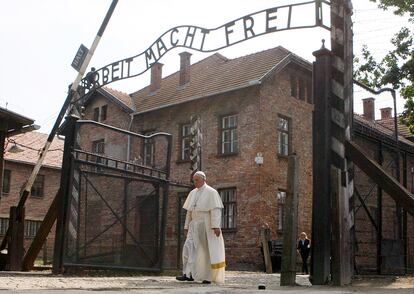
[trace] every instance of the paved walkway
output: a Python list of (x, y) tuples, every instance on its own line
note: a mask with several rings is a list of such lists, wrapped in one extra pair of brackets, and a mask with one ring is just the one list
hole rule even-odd
[[(32, 293), (36, 294), (79, 293), (114, 293), (126, 292), (131, 293), (146, 293), (150, 294), (169, 293), (197, 294), (246, 293), (326, 293), (410, 293), (414, 294), (414, 277), (404, 277), (400, 278), (388, 277), (376, 277), (355, 279), (352, 286), (345, 287), (311, 286), (306, 275), (298, 275), (296, 280), (299, 286), (291, 287), (279, 287), (280, 274), (269, 274), (254, 272), (241, 272), (231, 271), (226, 273), (226, 284), (221, 286), (213, 285), (204, 285), (192, 282), (177, 282), (173, 276), (148, 276), (94, 277), (56, 276), (48, 272), (34, 273), (22, 273), (0, 272), (0, 293)], [(258, 284), (266, 285), (266, 290), (258, 290)]]

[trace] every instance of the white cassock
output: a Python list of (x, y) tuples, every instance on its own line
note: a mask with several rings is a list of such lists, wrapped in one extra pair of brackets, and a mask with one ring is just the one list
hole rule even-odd
[(187, 211), (186, 220), (184, 228), (189, 230), (183, 249), (183, 271), (188, 277), (191, 276), (197, 281), (201, 281), (206, 280), (218, 283), (224, 283), (225, 277), (225, 251), (222, 233), (217, 238), (212, 228), (221, 228), (221, 216), (223, 205), (221, 198), (217, 191), (205, 183), (202, 187), (193, 189), (189, 194), (183, 206)]

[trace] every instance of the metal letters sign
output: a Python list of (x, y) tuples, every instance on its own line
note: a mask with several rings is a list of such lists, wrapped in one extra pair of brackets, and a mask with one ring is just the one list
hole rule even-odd
[(89, 49), (82, 44), (81, 44), (73, 60), (71, 65), (75, 70), (79, 71), (88, 53)]
[(329, 16), (330, 2), (323, 0), (315, 0), (306, 2), (281, 6), (259, 11), (239, 18), (218, 27), (212, 29), (208, 29), (196, 26), (177, 26), (167, 31), (158, 38), (149, 48), (137, 55), (121, 60), (114, 62), (88, 74), (82, 81), (81, 84), (86, 90), (86, 92), (92, 88), (98, 88), (110, 83), (116, 81), (140, 75), (146, 71), (163, 56), (172, 49), (179, 47), (184, 47), (203, 52), (212, 52), (256, 37), (275, 32), (280, 31), (304, 28), (310, 28), (318, 26), (330, 30), (323, 17), (325, 11), (328, 10), (326, 14), (329, 22)]

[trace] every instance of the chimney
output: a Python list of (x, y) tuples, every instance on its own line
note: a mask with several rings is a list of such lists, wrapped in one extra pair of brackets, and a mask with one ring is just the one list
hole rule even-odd
[(384, 120), (382, 119), (387, 119), (392, 118), (392, 108), (390, 107), (385, 107), (387, 108), (382, 108), (380, 109), (381, 113), (381, 119)]
[(192, 54), (188, 52), (183, 52), (179, 54), (180, 56), (180, 71), (179, 82), (179, 86), (182, 86), (186, 84), (190, 81), (190, 64), (191, 66), (190, 58)]
[(371, 121), (375, 121), (375, 99), (371, 97), (369, 98), (362, 99), (363, 101), (363, 117), (368, 120)]
[(153, 64), (151, 68), (151, 77), (150, 88), (150, 92), (154, 92), (158, 90), (161, 86), (162, 74), (162, 68), (163, 64), (157, 62)]

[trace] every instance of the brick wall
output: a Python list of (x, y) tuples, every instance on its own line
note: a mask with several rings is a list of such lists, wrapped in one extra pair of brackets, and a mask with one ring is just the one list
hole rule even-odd
[[(60, 169), (42, 167), (39, 172), (39, 175), (44, 175), (44, 193), (42, 197), (36, 197), (30, 196), (26, 202), (25, 217), (26, 220), (38, 221), (42, 221), (51, 203), (57, 192), (60, 185)], [(10, 216), (9, 215), (10, 206), (14, 206), (18, 204), (21, 189), (31, 174), (33, 167), (34, 166), (25, 164), (8, 161), (5, 161), (5, 169), (11, 170), (10, 185), (10, 192), (7, 194), (3, 194), (0, 204), (0, 215), (2, 218)], [(47, 259), (51, 260), (53, 254), (54, 238), (55, 226), (54, 226), (46, 241), (46, 248), (40, 252), (38, 257), (41, 258), (46, 249)], [(32, 238), (25, 238), (24, 246), (26, 251), (32, 242)]]
[[(290, 66), (283, 71), (268, 77), (259, 85), (231, 92), (197, 100), (135, 116), (131, 130), (140, 134), (155, 131), (171, 133), (173, 137), (171, 176), (172, 181), (189, 183), (190, 172), (190, 162), (180, 160), (180, 126), (189, 122), (192, 115), (200, 115), (203, 138), (202, 145), (202, 169), (207, 173), (207, 183), (217, 189), (236, 188), (236, 201), (237, 209), (236, 230), (224, 230), (228, 268), (247, 269), (263, 269), (263, 261), (260, 251), (258, 237), (260, 227), (266, 224), (270, 227), (273, 239), (282, 239), (283, 231), (278, 230), (279, 215), (277, 196), (277, 192), (286, 189), (287, 157), (279, 156), (277, 147), (278, 137), (277, 125), (279, 116), (288, 120), (290, 126), (291, 150), (299, 156), (299, 207), (298, 232), (306, 231), (311, 239), (312, 197), (312, 117), (313, 105), (307, 102), (312, 101), (311, 96), (304, 99), (297, 99), (291, 96), (291, 75), (299, 75), (310, 81), (310, 73)], [(179, 198), (180, 190), (171, 186), (169, 197), (166, 233), (165, 267), (179, 267), (181, 249), (184, 237), (179, 235), (181, 231), (178, 223), (182, 202)], [(363, 209), (359, 209), (356, 215), (356, 235), (358, 243), (356, 262), (360, 268), (373, 269), (376, 264), (376, 248), (375, 233)], [(235, 114), (239, 117), (237, 126), (239, 150), (236, 154), (224, 156), (219, 154), (220, 117)], [(383, 236), (387, 239), (395, 239), (395, 202), (384, 192), (383, 201)], [(93, 105), (108, 103), (108, 123), (123, 128), (129, 124), (129, 116), (105, 100), (99, 98), (86, 109), (87, 118), (91, 116)], [(362, 195), (368, 193), (374, 183), (356, 168), (356, 186)], [(408, 223), (408, 257), (409, 265), (413, 265), (414, 254), (412, 217), (408, 216)], [(357, 143), (369, 153), (373, 159), (377, 157), (377, 145), (367, 138), (357, 137)], [(142, 144), (132, 143), (130, 153), (130, 159), (140, 158), (142, 151)], [(414, 164), (414, 158), (408, 155), (408, 186), (411, 190), (413, 174), (409, 171)], [(391, 150), (384, 150), (384, 167), (392, 160)], [(374, 212), (376, 205), (375, 197), (367, 197), (367, 204)], [(103, 136), (98, 132), (91, 132), (85, 136), (86, 141)], [(258, 152), (263, 154), (264, 161), (263, 165), (257, 165), (254, 160)], [(123, 141), (107, 135), (106, 142), (113, 141), (115, 146)], [(165, 154), (165, 146), (156, 150), (156, 154)], [(392, 173), (390, 166), (385, 169)]]
[[(259, 247), (258, 236), (260, 227), (266, 223), (271, 227), (273, 239), (282, 238), (282, 232), (277, 232), (277, 189), (286, 189), (287, 157), (277, 156), (277, 119), (279, 114), (290, 118), (292, 127), (292, 150), (298, 153), (301, 167), (300, 180), (300, 205), (299, 230), (310, 232), (312, 178), (311, 174), (312, 138), (312, 105), (294, 98), (290, 96), (290, 86), (289, 72), (268, 78), (261, 87), (254, 87), (191, 102), (134, 117), (133, 131), (141, 133), (150, 130), (167, 132), (173, 135), (173, 145), (171, 177), (174, 181), (189, 183), (190, 172), (190, 163), (178, 160), (180, 153), (179, 126), (190, 121), (190, 115), (199, 115), (201, 119), (201, 129), (203, 137), (202, 148), (202, 169), (207, 173), (207, 183), (217, 189), (228, 188), (236, 188), (237, 213), (236, 230), (224, 231), (226, 247), (227, 261), (230, 268), (245, 268), (256, 269), (262, 267), (262, 258)], [(218, 144), (220, 129), (220, 117), (231, 114), (238, 114), (238, 131), (239, 153), (227, 156), (219, 155)], [(167, 227), (167, 260), (172, 260), (170, 265), (174, 264), (177, 258), (178, 200), (176, 193), (171, 193), (169, 201), (169, 215)], [(254, 160), (258, 152), (263, 153), (265, 163), (261, 166), (257, 165)]]
[[(377, 265), (377, 240), (376, 231), (359, 200), (355, 202), (357, 214), (355, 214), (356, 232), (356, 266), (362, 272), (375, 272)], [(382, 236), (385, 242), (394, 242), (399, 239), (395, 202), (388, 194), (382, 191)], [(376, 222), (378, 210), (377, 200), (378, 198), (378, 189), (376, 183), (358, 168), (356, 166), (355, 173), (355, 185), (361, 196), (365, 199), (365, 203)], [(358, 135), (355, 140), (371, 158), (378, 162), (379, 154), (379, 143)], [(383, 144), (382, 150), (383, 158), (382, 167), (390, 174), (396, 177), (396, 171), (393, 150)], [(413, 259), (414, 255), (413, 249), (414, 245), (413, 228), (413, 220), (411, 216), (408, 216), (407, 223), (407, 233), (408, 239), (407, 243), (408, 251), (408, 267), (414, 267)], [(413, 186), (413, 173), (411, 172), (414, 162), (414, 154), (407, 154), (407, 189), (412, 192)], [(401, 183), (403, 183), (403, 166), (404, 166), (402, 155), (400, 158), (400, 169)], [(382, 272), (387, 272), (384, 268)]]

